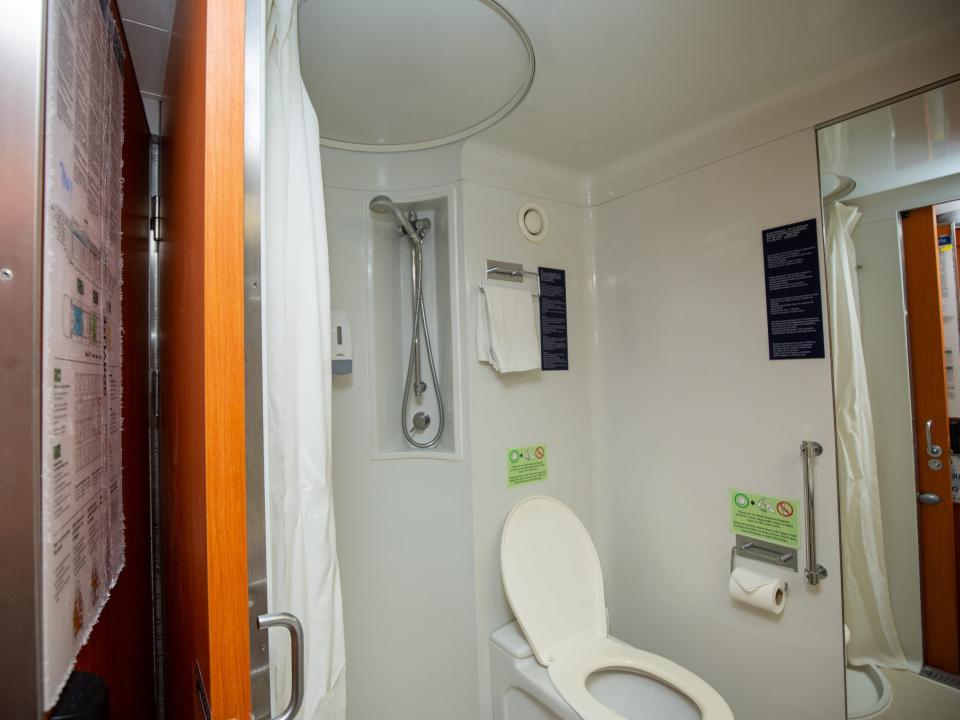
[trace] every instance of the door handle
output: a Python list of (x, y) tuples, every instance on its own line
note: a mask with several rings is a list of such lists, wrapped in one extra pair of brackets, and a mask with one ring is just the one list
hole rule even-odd
[(933, 419), (928, 419), (925, 424), (925, 428), (926, 450), (929, 457), (934, 458), (939, 458), (943, 452), (941, 447), (933, 442), (932, 435)]
[(293, 720), (301, 708), (304, 697), (304, 649), (302, 625), (294, 615), (284, 612), (260, 614), (257, 619), (258, 629), (268, 629), (272, 627), (284, 627), (289, 631), (291, 643), (291, 696), (288, 704), (281, 713), (271, 718), (271, 720)]
[(919, 503), (927, 505), (935, 505), (941, 503), (941, 498), (937, 493), (929, 492), (917, 493), (917, 499)]

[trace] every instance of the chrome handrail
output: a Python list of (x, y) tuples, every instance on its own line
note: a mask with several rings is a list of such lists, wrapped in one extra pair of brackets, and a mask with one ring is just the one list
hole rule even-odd
[(803, 464), (805, 516), (806, 544), (806, 567), (804, 571), (807, 581), (811, 585), (818, 585), (828, 574), (827, 569), (817, 563), (816, 554), (813, 473), (812, 466), (813, 458), (821, 455), (823, 451), (822, 445), (814, 441), (801, 441), (801, 453)]

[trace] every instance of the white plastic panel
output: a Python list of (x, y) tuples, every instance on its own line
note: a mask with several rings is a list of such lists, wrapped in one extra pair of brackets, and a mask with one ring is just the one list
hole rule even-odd
[(501, 541), (501, 562), (504, 588), (511, 607), (539, 662), (547, 666), (553, 661), (556, 649), (577, 637), (606, 637), (606, 627), (602, 572), (594, 544), (579, 518), (559, 500), (535, 495), (518, 503), (508, 516)]
[(405, 0), (401, 3), (378, 0), (307, 0), (298, 11), (302, 77), (318, 116), (322, 144), (361, 150), (398, 150), (428, 147), (455, 141), (488, 127), (509, 112), (523, 98), (532, 80), (534, 66), (532, 45), (510, 16), (493, 0)]

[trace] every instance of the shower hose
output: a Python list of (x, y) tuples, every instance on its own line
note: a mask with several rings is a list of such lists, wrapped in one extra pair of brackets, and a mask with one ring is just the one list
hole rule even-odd
[[(444, 429), (445, 419), (444, 407), (428, 330), (423, 297), (422, 278), (422, 242), (418, 237), (413, 254), (416, 280), (414, 284), (415, 306), (410, 350), (401, 410), (401, 428), (408, 443), (417, 448), (426, 449), (433, 447), (439, 443)], [(422, 336), (424, 342), (433, 385), (437, 400), (437, 412), (438, 416), (436, 433), (428, 440), (422, 443), (412, 436), (412, 428), (407, 428), (408, 408), (415, 364), (418, 359), (416, 353)]]

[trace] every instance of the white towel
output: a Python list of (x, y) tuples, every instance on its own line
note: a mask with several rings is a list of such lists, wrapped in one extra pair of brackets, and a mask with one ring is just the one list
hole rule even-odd
[(540, 368), (540, 349), (535, 320), (533, 296), (529, 291), (481, 284), (478, 292), (477, 331), (478, 357), (480, 361), (490, 363), (498, 373), (521, 372)]

